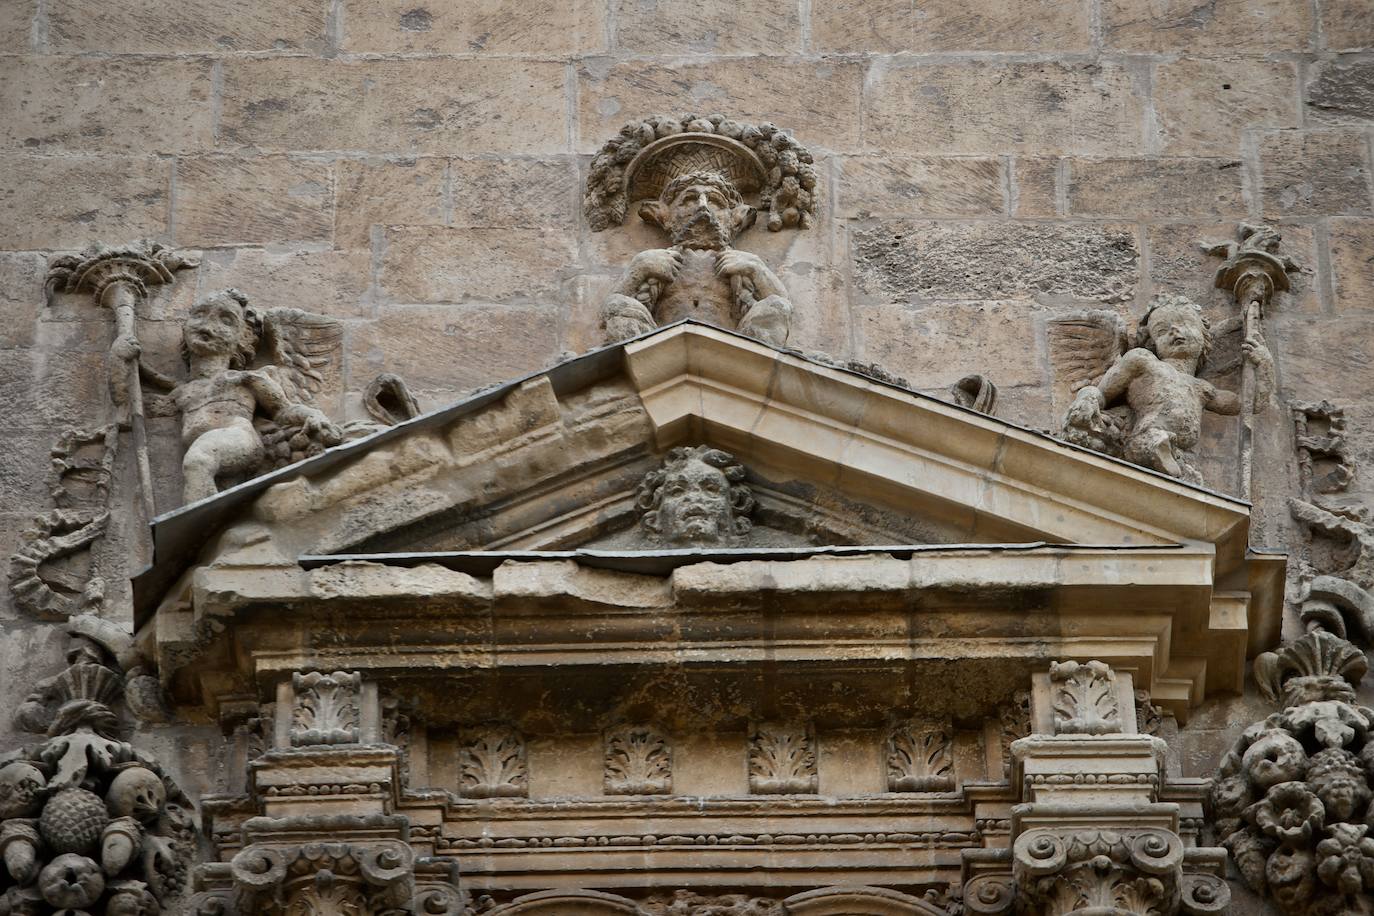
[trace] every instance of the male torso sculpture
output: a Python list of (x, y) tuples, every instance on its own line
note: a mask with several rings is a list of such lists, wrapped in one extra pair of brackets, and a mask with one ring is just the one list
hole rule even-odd
[(735, 237), (754, 223), (755, 209), (747, 205), (731, 180), (719, 172), (701, 171), (678, 176), (666, 185), (657, 201), (647, 201), (640, 207), (640, 217), (668, 233), (672, 247), (643, 251), (634, 257), (603, 307), (603, 319), (609, 341), (623, 340), (651, 330), (658, 325), (689, 317), (737, 330), (779, 347), (787, 342), (792, 309), (782, 282), (758, 256), (731, 247)]

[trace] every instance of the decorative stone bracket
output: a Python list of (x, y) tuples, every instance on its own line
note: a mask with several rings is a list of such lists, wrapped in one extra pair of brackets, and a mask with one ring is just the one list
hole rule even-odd
[(197, 871), (192, 913), (201, 916), (400, 916), (404, 914), (461, 914), (455, 860), (417, 855), (410, 842), (410, 818), (397, 811), (402, 791), (400, 748), (384, 742), (382, 707), (377, 686), (356, 672), (298, 672), (278, 684), (270, 747), (249, 763), (249, 802), (264, 815), (247, 819), (239, 828), (232, 860), (204, 866)]
[(1186, 848), (1179, 834), (1180, 805), (1159, 800), (1166, 781), (1164, 741), (1136, 731), (1131, 675), (1095, 661), (1059, 663), (1033, 678), (1031, 719), (1035, 734), (1012, 742), (1013, 784), (1019, 787), (1021, 802), (1012, 809), (1011, 848), (965, 852), (964, 907), (969, 914), (1032, 914), (1054, 916), (1080, 911), (1109, 916), (1198, 916), (1225, 912), (1231, 896), (1224, 880), (1224, 849)]

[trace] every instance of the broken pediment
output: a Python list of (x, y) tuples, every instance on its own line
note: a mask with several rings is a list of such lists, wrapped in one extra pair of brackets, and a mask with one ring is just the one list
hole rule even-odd
[[(156, 562), (135, 581), (141, 638), (157, 640), (163, 675), (206, 702), (330, 653), (321, 640), (350, 649), (328, 664), (350, 670), (378, 663), (399, 678), (427, 669), (460, 680), (519, 644), (532, 665), (594, 658), (601, 671), (658, 665), (669, 642), (709, 667), (752, 664), (736, 648), (785, 641), (796, 660), (833, 658), (836, 642), (852, 641), (874, 689), (910, 679), (913, 664), (934, 677), (969, 653), (985, 658), (960, 673), (970, 683), (1009, 684), (1045, 656), (1102, 658), (1128, 670), (1182, 714), (1210, 689), (1238, 689), (1245, 656), (1271, 641), (1278, 617), (1282, 559), (1247, 556), (1248, 505), (970, 410), (691, 321), (553, 367), (242, 485), (156, 521)], [(588, 617), (616, 616), (618, 631), (586, 636)], [(771, 616), (784, 596), (796, 629), (788, 635)], [(999, 701), (998, 687), (962, 697), (977, 706)], [(489, 696), (491, 686), (470, 682), (465, 696)], [(376, 656), (378, 641), (407, 647)]]

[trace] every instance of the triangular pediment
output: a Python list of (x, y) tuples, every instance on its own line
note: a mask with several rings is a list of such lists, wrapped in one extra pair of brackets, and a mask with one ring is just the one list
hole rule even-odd
[[(1219, 576), (1243, 560), (1248, 528), (1247, 504), (1064, 443), (996, 418), (701, 324), (682, 322), (621, 345), (594, 352), (235, 488), (159, 519), (155, 527), (156, 562), (136, 583), (144, 609), (190, 564), (228, 561), (231, 544), (252, 542), (255, 556), (269, 548), (279, 557), (492, 551), (654, 551), (637, 533), (636, 488), (674, 446), (707, 445), (728, 451), (745, 467), (756, 504), (754, 529), (733, 548), (797, 550), (860, 546), (1048, 543), (1130, 547), (1188, 544), (1213, 548)], [(214, 540), (214, 534), (233, 525), (241, 536)]]

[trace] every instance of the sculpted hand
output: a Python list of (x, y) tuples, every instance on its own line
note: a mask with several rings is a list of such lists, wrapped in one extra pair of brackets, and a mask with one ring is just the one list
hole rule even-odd
[(1261, 333), (1256, 329), (1249, 334), (1241, 344), (1245, 357), (1249, 362), (1258, 366), (1263, 365), (1271, 361), (1272, 357), (1269, 351)]
[(1065, 425), (1080, 429), (1096, 431), (1102, 429), (1100, 395), (1097, 388), (1089, 387), (1081, 389), (1066, 414)]
[(671, 283), (676, 277), (682, 266), (682, 256), (680, 252), (669, 249), (651, 249), (639, 253), (632, 259), (629, 270), (635, 284), (641, 285), (651, 280), (655, 280), (663, 284)]
[(127, 363), (138, 359), (141, 354), (141, 345), (137, 338), (130, 334), (124, 334), (117, 337), (112, 344), (111, 351), (112, 355), (118, 359)]
[(717, 259), (716, 274), (725, 277), (737, 276), (757, 287), (763, 285), (763, 279), (767, 276), (768, 268), (758, 256), (751, 253), (734, 249), (730, 249), (720, 253)]

